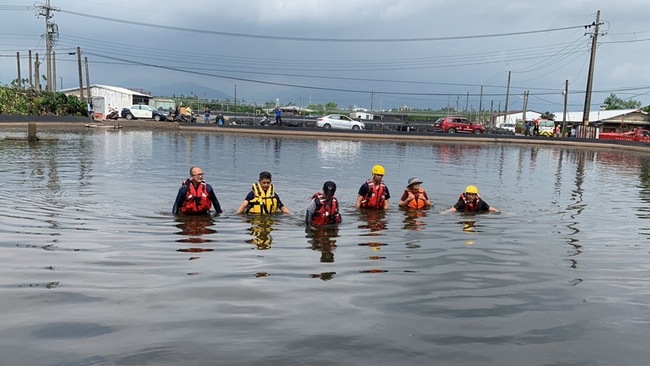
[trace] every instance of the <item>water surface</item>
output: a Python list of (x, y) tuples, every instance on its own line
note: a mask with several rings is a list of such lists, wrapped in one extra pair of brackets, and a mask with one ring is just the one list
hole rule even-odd
[[(396, 365), (646, 365), (650, 294), (650, 155), (603, 150), (515, 145), (262, 138), (192, 132), (94, 131), (53, 133), (59, 142), (0, 142), (0, 177), (2, 181), (0, 221), (0, 312), (0, 365)], [(214, 217), (175, 217), (170, 213), (177, 190), (193, 164), (201, 166), (220, 199), (224, 214)], [(267, 218), (240, 216), (234, 213), (262, 169), (272, 172), (276, 189), (292, 214)], [(336, 181), (344, 222), (337, 228), (306, 233), (302, 218), (310, 197), (327, 179)], [(392, 195), (390, 211), (383, 213), (354, 210), (357, 189), (370, 175), (371, 166), (380, 163), (388, 170), (385, 179)], [(503, 213), (482, 215), (442, 214), (469, 183), (477, 185), (483, 198)], [(396, 209), (408, 177), (420, 177), (435, 206), (429, 211), (409, 212)]]

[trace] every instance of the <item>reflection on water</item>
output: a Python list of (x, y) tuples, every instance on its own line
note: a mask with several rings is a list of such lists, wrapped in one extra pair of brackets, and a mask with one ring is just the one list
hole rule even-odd
[(277, 219), (276, 215), (246, 215), (246, 222), (251, 226), (247, 229), (252, 238), (245, 241), (247, 243), (255, 245), (255, 249), (260, 250), (270, 250), (273, 239), (271, 233), (274, 229)]
[(425, 220), (423, 220), (427, 215), (427, 210), (423, 209), (409, 209), (404, 211), (404, 218), (403, 222), (404, 224), (403, 228), (407, 230), (412, 230), (419, 231), (424, 230), (427, 224)]
[[(645, 364), (650, 262), (650, 155), (606, 150), (491, 144), (479, 145), (422, 142), (352, 141), (264, 138), (197, 133), (119, 130), (56, 134), (58, 143), (0, 143), (3, 209), (0, 213), (0, 312), (2, 365), (269, 364), (413, 364), (464, 365), (584, 365)], [(453, 206), (461, 188), (475, 182), (488, 201), (504, 213), (497, 215), (440, 214), (439, 210), (403, 211), (394, 205), (388, 211), (354, 210), (357, 189), (377, 162), (388, 170), (384, 179), (390, 187), (401, 186), (408, 177), (416, 176), (427, 182), (429, 196), (440, 208)], [(225, 209), (221, 216), (173, 216), (170, 211), (181, 179), (192, 165), (201, 165)], [(234, 214), (255, 175), (269, 169), (285, 203), (293, 215), (243, 216)], [(310, 230), (304, 227), (304, 207), (325, 179), (335, 180), (343, 219), (341, 225)], [(70, 340), (83, 339), (83, 347), (72, 347)]]

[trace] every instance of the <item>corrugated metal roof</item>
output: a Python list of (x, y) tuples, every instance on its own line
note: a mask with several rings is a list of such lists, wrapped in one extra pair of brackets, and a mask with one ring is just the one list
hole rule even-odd
[[(100, 84), (94, 84), (90, 86), (92, 87), (90, 88), (97, 88), (104, 89), (112, 91), (123, 94), (142, 96), (151, 97), (151, 95), (145, 94), (121, 87), (104, 85)], [(65, 93), (68, 92), (72, 92), (77, 91), (77, 93), (79, 89), (78, 87), (76, 88), (72, 88), (60, 90), (60, 91)], [(84, 92), (86, 90), (85, 86), (84, 88)]]
[[(647, 113), (639, 109), (626, 109), (622, 110), (606, 110), (590, 111), (589, 116), (589, 121), (592, 122), (607, 120), (618, 117), (626, 115), (631, 113), (638, 112), (645, 114)], [(583, 112), (567, 112), (567, 122), (582, 122)], [(563, 112), (555, 112), (555, 121), (562, 121), (563, 117)]]

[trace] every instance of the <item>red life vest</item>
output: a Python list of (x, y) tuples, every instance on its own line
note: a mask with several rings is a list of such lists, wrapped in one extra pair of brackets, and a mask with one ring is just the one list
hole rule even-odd
[(211, 208), (212, 204), (208, 195), (206, 182), (203, 182), (196, 187), (190, 182), (186, 182), (187, 192), (183, 203), (179, 211), (184, 214), (203, 214), (208, 212)]
[(480, 207), (480, 200), (481, 202), (480, 196), (476, 196), (478, 197), (476, 199), (471, 201), (466, 197), (464, 193), (463, 192), (460, 196), (460, 200), (461, 198), (465, 204), (464, 212), (478, 212)]
[(426, 200), (423, 194), (419, 191), (415, 193), (409, 190), (404, 191), (413, 193), (414, 197), (414, 199), (408, 202), (407, 206), (410, 208), (416, 209), (420, 209), (426, 207), (425, 202), (426, 204)]
[(368, 187), (368, 191), (361, 204), (361, 208), (383, 209), (385, 200), (385, 191), (386, 187), (383, 181), (377, 186), (372, 180), (368, 180), (367, 183)]
[(341, 217), (338, 211), (338, 204), (337, 200), (334, 196), (331, 201), (327, 201), (323, 193), (320, 192), (313, 194), (312, 199), (316, 199), (317, 208), (312, 217), (312, 225), (326, 225), (337, 224), (341, 222)]

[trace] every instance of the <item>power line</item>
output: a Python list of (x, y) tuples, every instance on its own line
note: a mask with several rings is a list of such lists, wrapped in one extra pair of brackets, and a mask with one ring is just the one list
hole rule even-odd
[(152, 28), (172, 30), (195, 33), (217, 35), (230, 37), (293, 41), (306, 42), (326, 42), (349, 43), (382, 43), (405, 42), (421, 42), (440, 41), (470, 39), (491, 38), (544, 33), (554, 32), (581, 28), (585, 28), (587, 25), (580, 25), (537, 30), (477, 35), (440, 37), (404, 38), (350, 38), (346, 39), (338, 38), (294, 37), (238, 33), (206, 30), (192, 28), (169, 26), (132, 21), (108, 17), (65, 10), (61, 10), (62, 13), (107, 21)]

